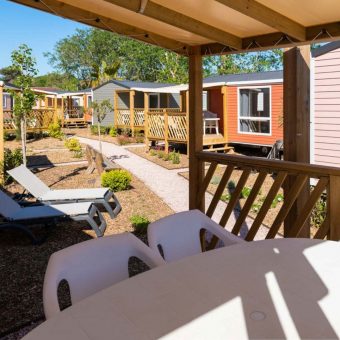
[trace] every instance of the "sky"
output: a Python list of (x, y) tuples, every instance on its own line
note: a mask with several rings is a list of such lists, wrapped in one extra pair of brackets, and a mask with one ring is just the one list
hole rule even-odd
[(33, 55), (36, 59), (37, 63), (37, 68), (40, 75), (53, 71), (53, 68), (49, 65), (46, 57), (43, 56), (44, 52), (52, 52), (54, 46), (57, 41), (69, 35), (73, 34), (77, 28), (84, 28), (87, 26), (40, 11), (36, 10), (4, 0), (0, 0), (0, 22), (2, 28), (0, 36), (0, 68), (11, 65), (11, 52), (24, 42), (26, 44), (33, 49)]

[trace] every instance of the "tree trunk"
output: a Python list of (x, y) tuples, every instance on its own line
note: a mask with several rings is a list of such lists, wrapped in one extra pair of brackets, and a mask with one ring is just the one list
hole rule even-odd
[(100, 153), (102, 153), (102, 149), (101, 138), (100, 123), (98, 120), (98, 131), (99, 143), (99, 147)]
[(25, 117), (23, 117), (20, 122), (21, 138), (22, 149), (23, 163), (26, 167), (27, 164), (26, 157), (26, 121)]

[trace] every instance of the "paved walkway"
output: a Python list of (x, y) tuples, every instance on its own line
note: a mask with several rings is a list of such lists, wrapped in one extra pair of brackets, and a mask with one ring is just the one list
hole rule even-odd
[[(176, 212), (188, 210), (188, 199), (189, 195), (188, 186), (188, 181), (177, 173), (186, 171), (182, 169), (169, 170), (162, 167), (129, 151), (125, 148), (111, 143), (102, 142), (102, 151), (105, 156), (113, 160), (119, 165), (126, 169), (142, 181), (156, 194)], [(218, 222), (222, 216), (226, 206), (225, 202), (220, 201), (212, 218)], [(98, 150), (99, 146), (98, 141), (81, 137), (78, 137), (81, 143), (88, 144)], [(251, 218), (247, 218), (241, 230), (241, 235), (244, 234), (253, 221)], [(235, 211), (229, 219), (226, 229), (230, 230), (234, 224), (237, 212)], [(256, 239), (263, 239), (269, 230), (263, 226), (259, 231)], [(210, 206), (209, 205), (213, 195), (206, 193), (206, 206)]]

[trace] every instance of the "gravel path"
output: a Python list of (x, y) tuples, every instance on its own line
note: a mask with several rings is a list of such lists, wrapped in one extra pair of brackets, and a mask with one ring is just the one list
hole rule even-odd
[[(188, 210), (188, 199), (189, 195), (188, 188), (188, 181), (177, 174), (186, 170), (180, 169), (168, 170), (133, 153), (128, 151), (126, 148), (106, 142), (102, 142), (102, 151), (105, 156), (113, 160), (118, 164), (132, 173), (142, 181), (170, 207), (176, 212)], [(220, 201), (213, 216), (214, 221), (219, 221), (225, 209), (226, 205), (224, 202)], [(81, 143), (88, 144), (98, 150), (98, 142), (94, 140), (81, 137), (78, 137)], [(247, 218), (241, 230), (241, 235), (244, 235), (253, 221), (251, 218)], [(234, 224), (237, 213), (236, 210), (229, 219), (226, 229), (230, 230)], [(267, 227), (261, 227), (257, 235), (256, 239), (263, 239), (268, 231)], [(208, 206), (212, 198), (212, 194), (206, 193), (206, 206)]]

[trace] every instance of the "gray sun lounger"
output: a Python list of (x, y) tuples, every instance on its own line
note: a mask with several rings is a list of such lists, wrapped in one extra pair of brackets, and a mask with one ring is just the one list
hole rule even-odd
[[(0, 213), (6, 220), (4, 224), (0, 224), (0, 229), (9, 228), (15, 228), (24, 231), (34, 241), (36, 241), (35, 237), (25, 225), (28, 224), (41, 224), (47, 221), (53, 221), (64, 218), (69, 218), (75, 221), (86, 221), (92, 228), (98, 237), (103, 236), (106, 228), (106, 222), (103, 216), (94, 204), (90, 202), (85, 202), (64, 204), (44, 205), (38, 205), (26, 207), (22, 207), (4, 192), (0, 190)], [(99, 224), (94, 220), (98, 216)]]
[[(6, 172), (10, 175), (39, 201), (45, 204), (80, 202), (91, 202), (103, 205), (109, 214), (111, 218), (116, 217), (121, 210), (121, 206), (118, 200), (114, 194), (110, 189), (106, 188), (61, 189), (55, 190), (50, 188), (26, 167), (23, 165), (22, 165)], [(116, 205), (113, 210), (109, 202), (112, 199)]]

